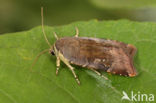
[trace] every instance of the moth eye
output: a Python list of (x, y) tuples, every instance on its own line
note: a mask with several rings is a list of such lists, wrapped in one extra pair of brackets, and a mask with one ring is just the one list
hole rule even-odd
[(51, 51), (51, 54), (54, 55), (55, 55), (54, 51)]

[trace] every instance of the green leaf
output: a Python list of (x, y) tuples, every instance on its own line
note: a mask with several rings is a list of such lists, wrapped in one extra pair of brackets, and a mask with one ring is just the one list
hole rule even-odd
[(156, 0), (87, 0), (90, 2), (94, 5), (100, 8), (113, 8), (111, 9), (118, 8), (144, 8), (142, 7), (147, 8), (152, 7), (156, 7)]
[[(156, 56), (155, 51), (156, 53), (156, 24), (146, 22), (142, 23), (129, 21), (125, 20), (113, 21), (99, 21), (93, 20), (86, 22), (76, 22), (69, 25), (62, 26), (58, 27), (50, 27), (46, 26), (45, 29), (49, 41), (52, 45), (56, 41), (53, 34), (54, 30), (58, 35), (59, 37), (70, 36), (75, 35), (75, 26), (79, 28), (80, 36), (86, 37), (110, 38), (108, 39), (118, 40), (127, 43), (135, 45), (137, 47), (138, 51), (135, 57), (134, 63), (136, 68), (138, 72), (137, 76), (132, 78), (115, 75), (113, 75), (103, 72), (103, 75), (107, 76), (109, 79), (108, 81), (100, 77), (91, 71), (85, 68), (74, 66), (76, 68), (75, 70), (81, 82), (80, 86), (77, 84), (70, 70), (66, 66), (65, 64), (61, 63), (61, 65), (58, 76), (55, 75), (56, 65), (56, 57), (46, 53), (41, 56), (36, 63), (33, 68), (33, 72), (30, 71), (30, 67), (38, 53), (48, 48), (48, 45), (45, 40), (40, 26), (28, 31), (9, 34), (1, 35), (0, 38), (0, 103), (120, 103), (123, 95), (122, 92), (125, 91), (130, 98), (132, 91), (137, 94), (140, 92), (140, 94), (151, 94), (156, 95)], [(128, 100), (124, 100), (121, 102), (128, 102)]]

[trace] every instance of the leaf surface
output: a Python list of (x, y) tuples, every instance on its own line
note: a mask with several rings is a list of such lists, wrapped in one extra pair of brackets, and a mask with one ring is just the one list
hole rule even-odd
[(75, 70), (81, 82), (81, 86), (77, 85), (77, 84), (70, 70), (66, 66), (65, 64), (61, 63), (61, 65), (58, 76), (55, 75), (56, 65), (56, 57), (46, 53), (41, 56), (36, 63), (33, 68), (33, 72), (30, 71), (30, 67), (38, 53), (44, 50), (49, 48), (44, 38), (41, 27), (36, 27), (28, 31), (2, 35), (0, 37), (0, 103), (113, 103), (128, 102), (128, 100), (121, 101), (123, 91), (127, 93), (129, 97), (132, 91), (137, 94), (138, 92), (143, 93), (156, 95), (156, 62), (156, 24), (154, 23), (143, 22), (143, 23), (138, 22), (134, 22), (126, 20), (112, 21), (99, 21), (94, 20), (86, 22), (76, 22), (68, 25), (57, 27), (51, 27), (45, 26), (45, 30), (49, 41), (52, 45), (56, 41), (52, 32), (56, 32), (59, 37), (70, 36), (75, 35), (75, 26), (79, 28), (80, 36), (85, 37), (91, 37), (106, 38), (116, 40), (135, 45), (137, 47), (138, 51), (135, 57), (134, 62), (138, 75), (132, 78), (115, 75), (113, 75), (103, 72), (103, 75), (107, 76), (109, 79), (108, 81), (100, 77), (91, 71), (81, 67), (75, 66)]

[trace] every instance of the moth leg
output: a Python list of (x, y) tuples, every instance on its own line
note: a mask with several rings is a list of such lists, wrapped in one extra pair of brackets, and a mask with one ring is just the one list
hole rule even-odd
[(60, 59), (57, 55), (56, 66), (57, 66), (56, 71), (56, 75), (57, 75), (59, 70), (60, 64)]
[(66, 64), (72, 72), (72, 73), (74, 76), (74, 77), (79, 85), (80, 85), (80, 82), (75, 72), (73, 67), (68, 63), (66, 63)]
[[(72, 73), (74, 76), (78, 84), (80, 85), (80, 82), (75, 72), (73, 67), (69, 64), (69, 62), (60, 52), (59, 50), (58, 52), (56, 48), (54, 44), (54, 50), (56, 54), (57, 57), (59, 57), (59, 59), (65, 63), (69, 68), (72, 72)], [(59, 63), (58, 62), (58, 64), (59, 64)]]
[(79, 33), (79, 31), (77, 27), (75, 27), (76, 33), (75, 37), (78, 37)]
[(109, 79), (96, 70), (91, 68), (88, 68), (97, 74), (98, 75), (102, 77), (107, 80)]
[(79, 85), (80, 85), (80, 82), (75, 72), (73, 67), (70, 65), (69, 61), (65, 58), (64, 57), (59, 51), (58, 57), (59, 56), (61, 60), (65, 63), (72, 72), (73, 75)]

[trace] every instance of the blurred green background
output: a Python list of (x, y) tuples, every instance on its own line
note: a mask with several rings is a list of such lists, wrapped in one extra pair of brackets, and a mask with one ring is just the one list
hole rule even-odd
[(46, 25), (55, 26), (61, 25), (68, 24), (75, 21), (84, 21), (93, 19), (102, 20), (108, 20), (127, 19), (137, 21), (156, 21), (156, 0), (0, 0), (0, 34), (4, 34), (4, 33), (21, 31), (30, 29), (38, 25), (41, 25), (41, 22), (40, 9), (42, 5), (44, 8), (44, 21)]

